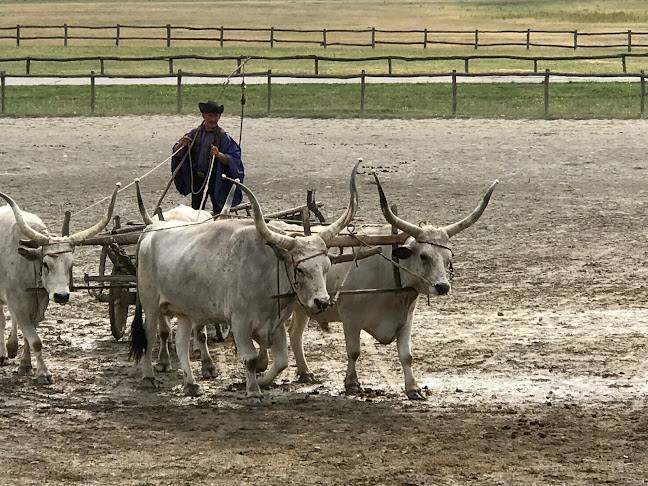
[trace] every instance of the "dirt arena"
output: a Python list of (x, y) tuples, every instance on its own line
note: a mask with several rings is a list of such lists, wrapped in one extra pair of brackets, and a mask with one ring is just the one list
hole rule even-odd
[[(305, 351), (320, 382), (314, 385), (295, 384), (293, 364), (267, 392), (268, 406), (249, 407), (243, 391), (244, 372), (230, 342), (209, 345), (222, 374), (215, 380), (201, 381), (202, 397), (184, 397), (178, 371), (158, 376), (161, 386), (155, 392), (140, 388), (140, 370), (128, 357), (128, 339), (117, 342), (110, 333), (107, 307), (79, 290), (67, 306), (51, 305), (40, 330), (54, 385), (38, 386), (32, 377), (16, 376), (17, 360), (0, 369), (0, 427), (4, 445), (0, 455), (1, 485), (229, 485), (233, 484), (304, 485), (449, 485), (646, 484), (648, 476), (647, 355), (648, 311), (646, 304), (648, 197), (648, 121), (364, 120), (245, 119), (242, 141), (247, 180), (267, 211), (301, 205), (307, 188), (315, 188), (326, 216), (338, 216), (346, 204), (349, 171), (358, 156), (363, 158), (358, 219), (367, 222), (381, 221), (376, 188), (367, 171), (376, 166), (390, 201), (408, 221), (448, 224), (466, 216), (496, 178), (500, 182), (481, 221), (453, 239), (455, 279), (449, 296), (419, 301), (413, 331), (414, 372), (429, 396), (424, 402), (407, 401), (395, 344), (382, 346), (365, 334), (358, 372), (365, 391), (361, 396), (345, 396), (343, 384), (346, 360), (341, 324), (331, 324), (329, 334), (312, 324), (305, 335)], [(126, 184), (165, 160), (175, 139), (198, 122), (198, 117), (0, 119), (0, 190), (14, 197), (23, 209), (39, 214), (52, 231), (60, 232), (64, 209), (71, 209), (73, 232), (100, 219), (105, 203), (76, 214), (110, 193), (116, 180)], [(141, 181), (152, 208), (170, 176), (167, 164)], [(78, 249), (75, 279), (98, 272), (99, 247)], [(123, 221), (138, 222), (134, 191), (131, 187), (120, 194), (116, 208)], [(239, 138), (239, 119), (225, 115), (223, 126)], [(172, 190), (167, 207), (183, 202)]]

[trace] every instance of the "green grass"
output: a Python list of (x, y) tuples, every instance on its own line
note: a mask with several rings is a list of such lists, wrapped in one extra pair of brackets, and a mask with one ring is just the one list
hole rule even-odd
[[(270, 115), (284, 117), (329, 118), (423, 118), (452, 116), (452, 93), (450, 84), (434, 83), (422, 84), (366, 84), (364, 110), (360, 112), (360, 88), (359, 84), (341, 85), (301, 84), (300, 85), (272, 85)], [(640, 118), (640, 83), (550, 83), (549, 118), (585, 119), (590, 118)], [(500, 118), (544, 118), (544, 86), (539, 83), (504, 83), (482, 84), (460, 83), (457, 88), (457, 117)], [(26, 87), (6, 86), (5, 116), (70, 116), (90, 114), (90, 88), (74, 86), (34, 86)], [(176, 114), (176, 90), (174, 86), (97, 86), (94, 115), (123, 115)], [(183, 114), (195, 114), (197, 103), (209, 98), (219, 98), (226, 106), (227, 117), (240, 117), (241, 88), (233, 83), (223, 93), (220, 85), (194, 85), (182, 87)], [(246, 88), (245, 117), (267, 117), (267, 85), (253, 85)]]

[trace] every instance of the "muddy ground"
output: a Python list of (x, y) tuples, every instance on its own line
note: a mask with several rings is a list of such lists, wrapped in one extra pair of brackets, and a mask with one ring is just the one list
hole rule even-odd
[[(348, 174), (356, 158), (363, 157), (358, 218), (366, 222), (381, 221), (376, 190), (367, 170), (377, 167), (390, 200), (407, 220), (448, 224), (470, 213), (494, 179), (501, 181), (481, 221), (454, 238), (456, 276), (449, 296), (419, 300), (412, 339), (415, 373), (429, 396), (425, 402), (407, 401), (395, 345), (382, 346), (366, 335), (358, 370), (365, 394), (345, 396), (343, 384), (346, 359), (341, 324), (332, 324), (328, 333), (311, 324), (305, 338), (306, 353), (320, 382), (311, 386), (294, 383), (294, 363), (267, 392), (268, 406), (249, 407), (243, 393), (244, 372), (230, 342), (209, 344), (221, 374), (216, 380), (201, 381), (202, 397), (184, 398), (178, 371), (159, 376), (161, 386), (156, 392), (140, 388), (140, 370), (128, 357), (128, 338), (116, 341), (110, 333), (107, 307), (80, 290), (66, 307), (52, 304), (40, 329), (54, 385), (42, 386), (14, 372), (18, 360), (0, 369), (1, 485), (360, 484), (410, 485), (453, 484), (644, 484), (648, 478), (647, 357), (648, 310), (646, 304), (648, 197), (648, 121), (364, 120), (245, 120), (242, 140), (248, 182), (268, 212), (303, 204), (306, 188), (315, 188), (325, 215), (338, 215), (346, 203)], [(59, 232), (64, 209), (73, 210), (72, 231), (98, 220), (106, 203), (83, 210), (109, 193), (116, 180), (126, 184), (164, 161), (177, 137), (199, 121), (197, 117), (0, 119), (0, 190), (14, 197), (23, 209), (38, 213), (52, 230)], [(99, 248), (79, 248), (74, 278), (80, 285), (84, 273), (98, 273)], [(169, 179), (167, 163), (141, 181), (152, 207)], [(120, 193), (117, 210), (123, 221), (138, 221), (133, 189)], [(226, 115), (222, 124), (238, 138), (240, 120)], [(172, 190), (167, 200), (170, 207), (184, 200)]]

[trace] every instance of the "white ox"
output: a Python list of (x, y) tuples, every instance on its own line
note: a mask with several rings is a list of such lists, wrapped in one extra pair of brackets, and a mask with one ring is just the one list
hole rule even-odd
[[(24, 337), (25, 345), (18, 369), (18, 374), (28, 374), (32, 369), (31, 353), (35, 356), (37, 364), (36, 373), (37, 382), (41, 384), (52, 384), (53, 380), (42, 357), (42, 343), (36, 331), (37, 324), (42, 321), (50, 299), (59, 304), (66, 304), (70, 297), (69, 278), (73, 263), (73, 253), (76, 245), (102, 231), (111, 217), (120, 184), (117, 184), (107, 211), (101, 220), (92, 227), (69, 236), (50, 236), (40, 218), (30, 212), (23, 212), (11, 198), (1, 193), (0, 197), (4, 198), (10, 206), (0, 207), (0, 365), (6, 365), (9, 357), (16, 357), (18, 349), (17, 329), (20, 329)], [(5, 344), (5, 325), (4, 308), (6, 304), (12, 319), (12, 330), (7, 344)]]
[[(440, 228), (429, 225), (419, 227), (396, 216), (390, 209), (375, 172), (383, 214), (389, 223), (409, 235), (404, 244), (393, 251), (391, 246), (383, 246), (381, 255), (397, 258), (401, 267), (400, 278), (404, 290), (396, 293), (341, 295), (335, 304), (313, 318), (321, 323), (343, 322), (348, 363), (345, 381), (346, 393), (357, 393), (361, 390), (356, 371), (356, 363), (360, 355), (360, 334), (363, 329), (384, 345), (396, 340), (399, 359), (404, 372), (406, 393), (409, 399), (421, 399), (425, 398), (413, 375), (410, 342), (413, 317), (418, 295), (445, 295), (451, 290), (448, 275), (453, 255), (450, 249), (450, 238), (474, 224), (480, 218), (488, 203), (497, 181), (492, 184), (480, 203), (471, 214), (459, 222)], [(327, 286), (330, 293), (335, 294), (348, 274), (342, 290), (377, 289), (391, 289), (398, 288), (393, 264), (379, 255), (357, 261), (357, 268), (349, 268), (356, 263), (343, 263), (334, 265), (327, 277)], [(305, 308), (296, 307), (289, 327), (290, 343), (296, 358), (298, 378), (303, 382), (314, 382), (314, 377), (304, 356), (302, 335), (312, 312)], [(368, 235), (387, 235), (391, 233), (391, 226), (376, 228)]]
[[(351, 172), (349, 206), (341, 217), (317, 235), (293, 237), (267, 225), (257, 199), (247, 187), (234, 181), (247, 195), (252, 205), (254, 220), (225, 220), (189, 225), (177, 222), (158, 222), (146, 228), (139, 241), (138, 256), (138, 294), (147, 320), (144, 327), (140, 314), (134, 319), (131, 343), (134, 357), (138, 360), (143, 357), (143, 385), (155, 384), (152, 362), (152, 347), (160, 317), (177, 317), (176, 348), (184, 375), (184, 392), (192, 396), (199, 392), (189, 363), (189, 342), (193, 323), (203, 326), (211, 321), (228, 323), (246, 371), (246, 391), (251, 403), (260, 403), (263, 396), (259, 387), (269, 385), (288, 364), (285, 326), (296, 301), (313, 313), (326, 309), (330, 301), (325, 279), (331, 264), (327, 254), (327, 243), (352, 220), (357, 209), (356, 171), (359, 161)], [(257, 380), (257, 354), (254, 341), (271, 350), (274, 358), (272, 366)], [(292, 297), (279, 299), (272, 297), (288, 290), (294, 293)]]

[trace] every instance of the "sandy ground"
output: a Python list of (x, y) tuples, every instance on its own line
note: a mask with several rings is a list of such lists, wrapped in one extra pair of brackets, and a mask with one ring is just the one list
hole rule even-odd
[[(184, 398), (178, 372), (161, 375), (157, 392), (140, 388), (140, 369), (128, 359), (128, 339), (117, 341), (110, 334), (107, 307), (80, 290), (66, 307), (52, 305), (40, 329), (54, 385), (44, 387), (13, 373), (17, 360), (0, 370), (0, 427), (4, 445), (0, 455), (1, 485), (338, 484), (428, 485), (433, 484), (644, 484), (648, 476), (647, 359), (646, 257), (648, 121), (366, 120), (245, 120), (242, 140), (249, 184), (269, 211), (303, 204), (306, 188), (315, 188), (326, 215), (338, 215), (346, 203), (348, 171), (359, 156), (365, 159), (359, 183), (361, 207), (357, 217), (366, 222), (381, 221), (376, 191), (367, 170), (377, 167), (389, 197), (407, 220), (448, 224), (469, 213), (495, 178), (501, 181), (483, 217), (476, 225), (454, 238), (456, 276), (449, 296), (419, 300), (412, 339), (415, 373), (429, 395), (425, 402), (407, 401), (394, 343), (384, 347), (365, 335), (358, 373), (366, 392), (359, 396), (345, 396), (343, 384), (346, 357), (340, 324), (332, 324), (329, 334), (312, 325), (306, 330), (306, 352), (320, 383), (305, 386), (294, 382), (295, 367), (287, 369), (268, 392), (269, 406), (249, 407), (242, 391), (244, 374), (230, 342), (210, 344), (221, 373), (217, 379), (201, 381), (202, 397)], [(24, 209), (38, 213), (53, 231), (59, 232), (64, 209), (73, 210), (73, 231), (99, 219), (104, 204), (80, 211), (110, 193), (114, 182), (128, 183), (165, 160), (175, 139), (198, 121), (197, 117), (123, 117), (119, 118), (0, 119), (0, 190), (13, 196)], [(74, 278), (80, 284), (84, 273), (97, 274), (99, 248), (79, 248)], [(170, 177), (166, 164), (141, 182), (152, 207)], [(120, 193), (117, 211), (124, 221), (138, 221), (133, 189)], [(238, 137), (240, 120), (226, 116), (223, 125)], [(183, 200), (171, 191), (168, 207)]]

